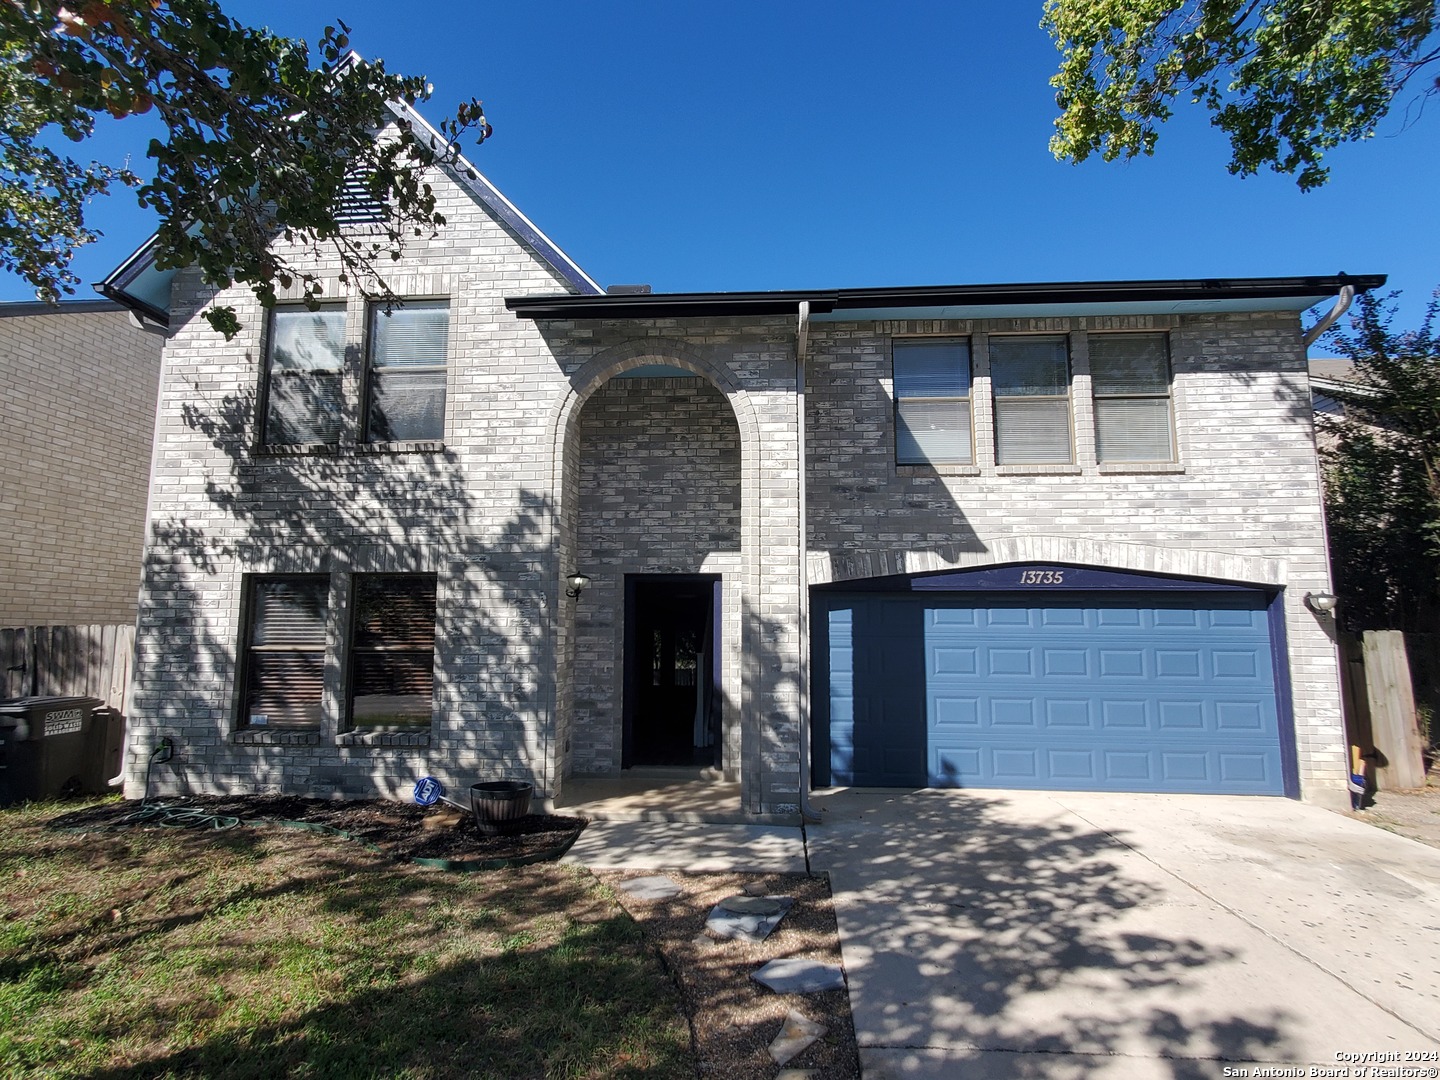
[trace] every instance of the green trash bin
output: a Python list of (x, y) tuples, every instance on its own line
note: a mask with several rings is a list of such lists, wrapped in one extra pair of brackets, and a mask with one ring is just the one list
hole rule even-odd
[(97, 723), (96, 709), (104, 704), (99, 698), (50, 696), (21, 698), (0, 702), (0, 804), (67, 797), (97, 790), (97, 773), (103, 769), (104, 752), (97, 750), (96, 742), (109, 742), (109, 722)]

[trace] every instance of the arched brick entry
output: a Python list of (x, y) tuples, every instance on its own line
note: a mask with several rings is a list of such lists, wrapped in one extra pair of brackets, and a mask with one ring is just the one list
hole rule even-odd
[[(755, 494), (760, 485), (761, 427), (747, 390), (727, 367), (713, 362), (698, 349), (684, 342), (654, 339), (623, 344), (594, 357), (569, 375), (570, 389), (554, 406), (551, 425), (552, 467), (551, 493), (554, 509), (557, 578), (578, 567), (580, 526), (581, 414), (587, 402), (616, 376), (641, 367), (660, 365), (682, 369), (700, 377), (725, 397), (738, 432), (740, 451), (740, 548), (734, 569), (725, 574), (726, 605), (733, 605), (732, 617), (725, 618), (726, 657), (735, 670), (724, 675), (727, 721), (738, 728), (727, 749), (726, 773), (741, 780), (744, 808), (754, 813), (762, 811), (762, 792), (754, 662), (754, 627), (748, 613), (760, 609), (755, 594), (760, 578), (760, 512)], [(561, 596), (555, 624), (557, 666), (555, 764), (556, 788), (567, 768), (575, 722), (576, 604)]]

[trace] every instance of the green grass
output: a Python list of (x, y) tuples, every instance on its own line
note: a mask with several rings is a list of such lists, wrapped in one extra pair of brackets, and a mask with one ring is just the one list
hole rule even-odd
[(631, 920), (587, 871), (550, 864), (485, 874), (457, 875), (392, 864), (346, 841), (287, 829), (245, 829), (205, 834), (164, 828), (68, 834), (44, 826), (74, 805), (0, 809), (0, 1055), (0, 1075), (8, 1077), (304, 1077), (403, 1077), (670, 1077), (695, 1075), (687, 1026), (675, 990)]

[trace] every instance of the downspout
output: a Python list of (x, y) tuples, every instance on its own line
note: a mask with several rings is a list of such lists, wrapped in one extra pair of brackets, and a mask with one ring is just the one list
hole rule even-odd
[(810, 323), (810, 301), (799, 301), (797, 317), (796, 374), (795, 390), (797, 435), (798, 596), (799, 646), (798, 668), (799, 772), (798, 804), (803, 822), (820, 823), (821, 817), (809, 802), (811, 777), (810, 700), (810, 657), (807, 493), (806, 470), (805, 373)]
[[(1345, 771), (1348, 776), (1352, 766), (1349, 747), (1351, 734), (1345, 713), (1345, 682), (1348, 674), (1343, 670), (1344, 660), (1341, 651), (1338, 619), (1332, 622), (1331, 647), (1341, 705), (1341, 727), (1345, 737)], [(1308, 348), (1347, 311), (1353, 301), (1355, 291), (1353, 286), (1346, 284), (1341, 287), (1334, 306), (1304, 337), (1302, 351), (1308, 362)], [(1316, 456), (1315, 462), (1317, 491), (1320, 501), (1319, 511), (1325, 570), (1325, 589), (1333, 592), (1333, 572), (1324, 476)], [(1312, 415), (1312, 442), (1315, 438), (1314, 421)], [(1304, 787), (1302, 782), (1299, 797), (1304, 798)]]
[[(1303, 344), (1306, 350), (1350, 308), (1355, 294), (1354, 287), (1345, 283), (1341, 288), (1334, 306), (1304, 337)], [(1339, 279), (1344, 280), (1345, 275), (1341, 274)]]

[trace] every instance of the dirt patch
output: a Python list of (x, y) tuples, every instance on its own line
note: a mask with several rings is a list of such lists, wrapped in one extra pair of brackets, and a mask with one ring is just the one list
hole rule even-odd
[(1402, 792), (1384, 791), (1375, 793), (1373, 805), (1362, 811), (1352, 812), (1349, 816), (1433, 847), (1440, 848), (1440, 770), (1432, 769), (1429, 785), (1421, 790)]
[[(515, 823), (507, 832), (493, 836), (478, 829), (473, 817), (450, 807), (428, 808), (388, 800), (332, 801), (281, 795), (247, 795), (243, 796), (199, 796), (155, 801), (168, 809), (193, 811), (220, 819), (234, 818), (252, 826), (285, 821), (327, 826), (374, 845), (396, 859), (444, 859), (458, 862), (535, 859), (557, 852), (584, 829), (585, 819), (555, 815), (532, 815)], [(131, 801), (116, 801), (63, 815), (49, 822), (50, 828), (118, 828), (134, 820), (142, 804)], [(152, 823), (167, 824), (162, 816)], [(169, 824), (184, 825), (170, 817)]]
[[(701, 1076), (740, 1080), (775, 1077), (777, 1069), (767, 1050), (791, 1008), (828, 1028), (827, 1034), (791, 1061), (785, 1067), (815, 1070), (815, 1080), (849, 1080), (861, 1076), (847, 990), (787, 995), (775, 993), (751, 979), (750, 974), (770, 959), (803, 958), (840, 966), (841, 956), (828, 878), (808, 875), (662, 872), (681, 887), (680, 895), (668, 900), (636, 900), (617, 887), (624, 879), (656, 875), (656, 871), (628, 872), (597, 872), (597, 877), (615, 887), (615, 895), (659, 951), (680, 988), (695, 1043)], [(705, 930), (705, 920), (712, 907), (724, 898), (747, 891), (793, 897), (796, 902), (769, 937), (758, 943), (714, 937)]]

